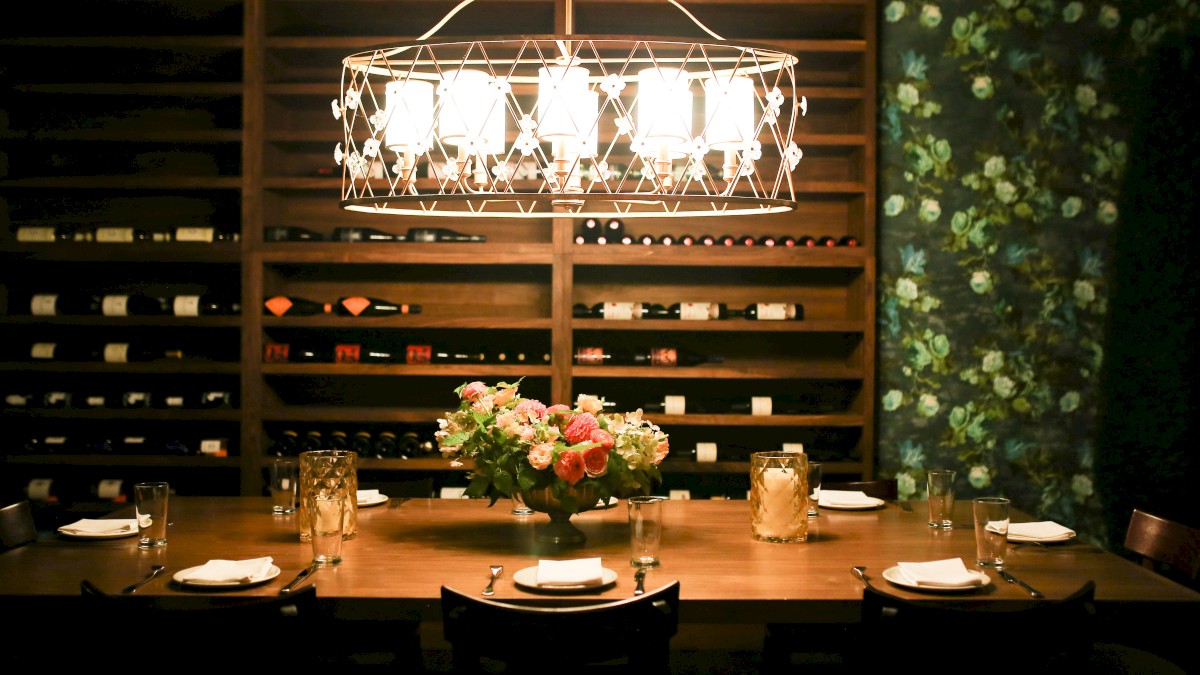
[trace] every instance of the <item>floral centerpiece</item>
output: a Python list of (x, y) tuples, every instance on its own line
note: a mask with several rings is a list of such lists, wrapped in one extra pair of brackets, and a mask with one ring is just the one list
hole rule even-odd
[(658, 465), (669, 453), (668, 436), (642, 416), (642, 410), (624, 413), (603, 413), (604, 398), (580, 394), (573, 408), (563, 404), (551, 405), (519, 395), (519, 381), (490, 386), (478, 381), (466, 383), (455, 390), (460, 400), (459, 408), (440, 420), (436, 438), (441, 452), (461, 467), (463, 458), (474, 460), (475, 468), (465, 495), (472, 497), (491, 497), (491, 505), (502, 497), (548, 487), (567, 514), (591, 508), (595, 503), (580, 503), (577, 494), (594, 493), (600, 500), (647, 493), (662, 480)]

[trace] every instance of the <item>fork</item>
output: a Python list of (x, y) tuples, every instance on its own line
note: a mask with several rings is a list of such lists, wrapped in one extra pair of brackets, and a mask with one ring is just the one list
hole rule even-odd
[(123, 594), (129, 594), (133, 593), (139, 588), (153, 579), (166, 568), (164, 565), (153, 565), (149, 574), (141, 580), (126, 587), (120, 592)]
[(491, 565), (489, 568), (491, 575), (488, 585), (483, 590), (481, 595), (490, 596), (494, 594), (494, 583), (503, 571), (503, 565)]
[(647, 567), (639, 567), (635, 573), (636, 586), (634, 592), (634, 596), (644, 594), (644, 583), (647, 572)]

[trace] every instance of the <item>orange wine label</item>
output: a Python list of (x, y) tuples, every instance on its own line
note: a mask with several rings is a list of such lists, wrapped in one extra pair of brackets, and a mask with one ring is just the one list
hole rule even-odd
[(583, 365), (603, 365), (604, 361), (604, 349), (601, 347), (578, 347), (575, 354), (577, 363)]
[(676, 366), (678, 365), (676, 348), (652, 348), (650, 361), (652, 366)]
[(266, 309), (276, 316), (283, 316), (291, 307), (293, 303), (286, 297), (282, 296), (275, 296), (265, 301), (265, 305)]
[(342, 300), (341, 302), (342, 306), (354, 316), (359, 316), (371, 303), (366, 297), (350, 297)]
[(264, 362), (272, 363), (281, 362), (287, 362), (289, 358), (290, 345), (286, 343), (281, 343), (269, 342), (264, 345)]
[(360, 363), (361, 345), (357, 344), (337, 344), (335, 347), (335, 363)]

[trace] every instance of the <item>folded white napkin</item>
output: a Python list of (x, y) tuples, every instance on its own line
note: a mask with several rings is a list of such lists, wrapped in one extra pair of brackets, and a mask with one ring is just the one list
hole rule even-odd
[(356, 493), (356, 497), (358, 502), (372, 501), (378, 499), (380, 492), (378, 489), (364, 490), (359, 489)]
[(941, 587), (960, 587), (980, 584), (981, 580), (978, 576), (970, 573), (960, 557), (944, 560), (925, 562), (902, 562), (898, 563), (900, 575), (913, 584), (918, 586)]
[(537, 569), (537, 586), (600, 586), (603, 581), (603, 570), (600, 557), (593, 558), (570, 560), (540, 560)]
[(73, 523), (59, 527), (59, 531), (70, 534), (114, 534), (124, 532), (137, 531), (137, 519), (82, 519)]
[(1041, 521), (1037, 522), (1010, 523), (1008, 533), (1010, 538), (1024, 539), (1055, 540), (1067, 539), (1075, 536), (1076, 532), (1053, 521)]
[(204, 564), (189, 571), (179, 578), (192, 581), (232, 582), (248, 582), (266, 576), (270, 570), (273, 560), (270, 556), (260, 558), (237, 561), (229, 560), (211, 560)]
[(819, 506), (872, 506), (880, 504), (880, 500), (869, 496), (861, 491), (823, 490), (822, 489), (819, 499)]

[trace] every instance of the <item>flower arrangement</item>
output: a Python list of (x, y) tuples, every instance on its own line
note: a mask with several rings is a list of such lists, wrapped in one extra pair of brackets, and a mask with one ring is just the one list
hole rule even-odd
[(435, 436), (443, 456), (454, 459), (453, 465), (462, 466), (462, 459), (474, 460), (475, 468), (465, 495), (472, 497), (490, 497), (493, 505), (499, 498), (532, 489), (549, 487), (563, 509), (572, 514), (582, 510), (575, 493), (591, 485), (599, 499), (649, 493), (651, 487), (662, 482), (658, 466), (669, 452), (668, 437), (657, 426), (642, 418), (642, 410), (626, 413), (603, 413), (604, 398), (580, 394), (573, 409), (561, 404), (548, 406), (538, 400), (521, 397), (518, 391), (519, 381), (488, 386), (478, 381), (466, 383), (454, 391), (460, 398), (459, 408), (440, 420)]

